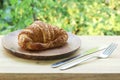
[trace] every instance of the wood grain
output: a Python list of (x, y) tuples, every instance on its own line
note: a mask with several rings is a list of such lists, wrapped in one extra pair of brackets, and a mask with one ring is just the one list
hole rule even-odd
[[(48, 60), (50, 61), (33, 60), (21, 59), (23, 58), (16, 57), (10, 54), (0, 45), (0, 64), (1, 62), (0, 69), (0, 80), (34, 80), (32, 79), (39, 80), (63, 80), (61, 79), (70, 80), (120, 80), (120, 63), (119, 65), (120, 59), (120, 36), (79, 36), (79, 37), (81, 41), (81, 49), (78, 50), (75, 55), (78, 54), (83, 54), (81, 53), (91, 48), (98, 46), (108, 45), (112, 42), (114, 42), (118, 44), (118, 46), (116, 50), (115, 50), (109, 58), (105, 59), (95, 59), (97, 60), (87, 62), (79, 65), (73, 68), (66, 70), (62, 71), (58, 69), (60, 68), (51, 68), (51, 64), (52, 64), (59, 61), (60, 60)], [(0, 44), (1, 42), (1, 38), (3, 37), (0, 37)], [(99, 54), (101, 52), (99, 52), (95, 54)], [(77, 59), (80, 60), (82, 59)]]
[(63, 46), (58, 48), (50, 49), (42, 51), (30, 51), (24, 50), (21, 48), (20, 47), (18, 44), (18, 35), (20, 31), (16, 31), (14, 32), (13, 32), (3, 37), (2, 42), (2, 46), (3, 44), (4, 48), (11, 52), (11, 54), (12, 54), (19, 57), (28, 59), (43, 60), (48, 60), (59, 59), (67, 57), (72, 55), (72, 53), (73, 55), (75, 51), (80, 48), (81, 42), (80, 44), (80, 39), (75, 35), (68, 33), (69, 37), (67, 43)]
[(120, 80), (120, 74), (74, 74), (71, 73), (67, 74), (0, 74), (0, 80)]

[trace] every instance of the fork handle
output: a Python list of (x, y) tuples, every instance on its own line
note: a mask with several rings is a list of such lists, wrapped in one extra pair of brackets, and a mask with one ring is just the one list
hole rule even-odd
[(60, 70), (65, 70), (73, 67), (76, 66), (81, 63), (93, 58), (98, 58), (95, 56), (91, 56), (93, 57), (89, 57), (78, 61), (69, 63), (60, 68)]

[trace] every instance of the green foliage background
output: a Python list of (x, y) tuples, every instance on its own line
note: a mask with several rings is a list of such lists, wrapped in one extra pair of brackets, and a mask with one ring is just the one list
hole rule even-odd
[(53, 25), (57, 25), (58, 27), (62, 28), (67, 31), (79, 35), (120, 35), (120, 0), (0, 0), (0, 34), (7, 34), (10, 32), (20, 29), (24, 28), (32, 23), (33, 21), (38, 19), (45, 22)]

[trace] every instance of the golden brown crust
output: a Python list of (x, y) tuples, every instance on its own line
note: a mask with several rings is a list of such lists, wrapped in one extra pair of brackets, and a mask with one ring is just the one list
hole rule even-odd
[(34, 23), (29, 26), (25, 29), (24, 29), (19, 33), (18, 38), (18, 43), (21, 48), (28, 50), (42, 50), (46, 49), (59, 47), (64, 45), (66, 42), (68, 38), (68, 36), (66, 32), (62, 29), (57, 28), (59, 27), (52, 26), (43, 22), (39, 21), (35, 21)]

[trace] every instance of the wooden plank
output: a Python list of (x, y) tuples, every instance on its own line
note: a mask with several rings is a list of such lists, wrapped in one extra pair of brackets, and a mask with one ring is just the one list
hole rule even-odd
[(0, 74), (0, 80), (120, 80), (120, 74), (74, 74), (68, 73), (70, 74)]
[[(79, 54), (93, 47), (107, 45), (111, 43), (112, 42), (118, 43), (118, 47), (117, 48), (110, 57), (111, 58), (105, 59), (103, 59), (92, 61), (87, 62), (83, 64), (81, 64), (78, 66), (64, 71), (60, 71), (59, 68), (54, 68), (56, 69), (51, 68), (51, 64), (55, 63), (56, 62), (60, 60), (40, 61), (42, 60), (36, 61), (38, 60), (32, 60), (22, 59), (14, 56), (10, 54), (3, 49), (2, 45), (0, 45), (0, 73), (6, 75), (3, 73), (6, 73), (8, 75), (7, 73), (11, 74), (10, 75), (14, 73), (15, 74), (20, 74), (18, 73), (25, 74), (47, 74), (49, 73), (54, 74), (58, 74), (58, 73), (62, 74), (66, 74), (66, 75), (70, 73), (75, 74), (89, 74), (87, 73), (92, 74), (97, 74), (101, 73), (102, 74), (106, 73), (107, 74), (112, 73), (116, 74), (120, 73), (120, 63), (119, 65), (120, 59), (119, 53), (120, 51), (120, 36), (80, 36), (81, 41), (82, 45), (81, 49), (80, 49), (74, 54)], [(1, 37), (0, 40), (1, 42)]]

